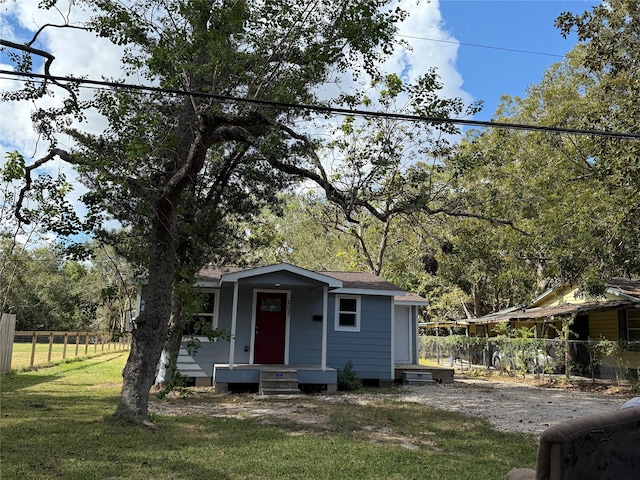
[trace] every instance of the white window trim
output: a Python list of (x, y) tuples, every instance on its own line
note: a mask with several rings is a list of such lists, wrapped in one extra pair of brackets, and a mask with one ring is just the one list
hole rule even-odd
[[(354, 295), (335, 295), (335, 306), (334, 329), (335, 331), (354, 332), (360, 332), (361, 318), (361, 297)], [(348, 326), (340, 325), (340, 299), (356, 299), (356, 312), (343, 312), (346, 313), (356, 313), (355, 326)]]
[[(200, 293), (208, 294), (209, 293), (215, 293), (214, 302), (214, 307), (212, 313), (201, 313), (196, 314), (201, 317), (211, 317), (212, 326), (214, 329), (218, 328), (219, 320), (220, 289), (211, 288), (200, 288)], [(210, 342), (209, 338), (205, 336), (183, 336), (182, 339), (183, 341), (187, 341), (192, 338), (199, 340), (201, 342)], [(214, 341), (217, 341), (217, 337)]]

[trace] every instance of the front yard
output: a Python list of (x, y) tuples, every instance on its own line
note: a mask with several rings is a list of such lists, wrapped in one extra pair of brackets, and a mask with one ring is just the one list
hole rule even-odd
[[(498, 432), (485, 420), (436, 409), (430, 406), (394, 401), (395, 392), (377, 393), (375, 402), (367, 401), (368, 392), (354, 396), (308, 397), (301, 399), (258, 399), (249, 395), (217, 395), (200, 391), (186, 399), (174, 398), (154, 403), (152, 419), (158, 428), (154, 430), (111, 421), (110, 416), (116, 405), (126, 353), (113, 353), (87, 360), (67, 363), (34, 371), (7, 375), (2, 378), (2, 472), (4, 478), (127, 479), (272, 479), (276, 478), (307, 479), (363, 478), (372, 479), (501, 479), (512, 466), (533, 466), (536, 450), (535, 438), (527, 435)], [(255, 414), (261, 410), (280, 410), (281, 415)], [(229, 404), (237, 407), (233, 415), (229, 415)]]

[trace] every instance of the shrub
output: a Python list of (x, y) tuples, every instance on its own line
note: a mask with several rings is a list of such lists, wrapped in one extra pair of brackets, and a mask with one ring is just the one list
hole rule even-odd
[(353, 371), (353, 366), (351, 360), (348, 360), (343, 369), (338, 371), (337, 380), (337, 386), (338, 390), (343, 391), (356, 391), (362, 388), (362, 384), (361, 380), (356, 377), (356, 372)]

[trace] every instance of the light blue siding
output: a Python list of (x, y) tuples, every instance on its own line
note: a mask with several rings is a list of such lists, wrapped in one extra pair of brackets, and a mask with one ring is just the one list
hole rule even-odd
[[(251, 332), (251, 326), (253, 303), (253, 288), (239, 288), (237, 321), (235, 339), (235, 363), (249, 363), (250, 358)], [(227, 360), (223, 363), (228, 363), (228, 355)], [(232, 288), (231, 290), (231, 301), (232, 299)]]
[(314, 316), (322, 316), (323, 310), (323, 292), (322, 288), (304, 289), (297, 288), (292, 290), (291, 297), (290, 338), (289, 364), (308, 365), (321, 365), (322, 339), (322, 321), (314, 321)]
[(330, 294), (329, 313), (328, 357), (327, 362), (328, 366), (342, 370), (349, 359), (353, 365), (353, 370), (359, 378), (370, 379), (391, 380), (393, 377), (392, 373), (391, 344), (391, 319), (393, 304), (392, 298), (385, 296), (361, 296), (360, 332), (335, 331), (334, 327), (335, 307), (335, 296)]
[[(235, 364), (248, 364), (250, 359), (252, 310), (255, 289), (275, 290), (274, 284), (281, 284), (280, 291), (290, 291), (289, 346), (289, 365), (321, 366), (322, 357), (322, 333), (323, 323), (320, 319), (323, 312), (323, 288), (318, 282), (293, 274), (277, 272), (270, 274), (240, 280), (235, 338)], [(327, 337), (327, 367), (334, 369), (343, 369), (345, 364), (350, 360), (358, 377), (364, 379), (393, 380), (392, 365), (391, 322), (393, 307), (393, 298), (389, 296), (369, 295), (360, 295), (360, 332), (335, 331), (334, 324), (336, 295), (329, 293), (328, 300)], [(202, 342), (195, 356), (189, 356), (184, 343), (179, 356), (179, 367), (184, 375), (196, 377), (209, 377), (213, 375), (214, 365), (225, 365), (229, 363), (230, 341), (222, 339), (215, 342)], [(231, 332), (233, 302), (233, 287), (225, 285), (219, 289), (218, 328)], [(335, 371), (331, 374), (321, 373), (306, 373), (309, 383), (314, 383), (328, 375), (333, 378)], [(412, 317), (414, 324), (416, 308), (412, 308)], [(413, 359), (418, 358), (414, 346)]]
[(412, 318), (411, 325), (413, 338), (412, 347), (412, 354), (413, 364), (419, 364), (418, 338), (418, 306), (411, 306), (411, 320)]

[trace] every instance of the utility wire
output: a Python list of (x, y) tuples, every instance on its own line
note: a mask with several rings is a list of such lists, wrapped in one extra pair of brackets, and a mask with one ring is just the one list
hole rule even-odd
[(533, 51), (501, 47), (470, 43), (461, 42), (453, 40), (449, 40), (429, 38), (407, 35), (397, 35), (398, 37), (405, 38), (450, 44), (495, 50), (526, 54), (532, 55), (547, 56), (559, 58), (564, 58), (564, 55)]
[(28, 72), (16, 72), (8, 70), (0, 70), (0, 75), (19, 76), (61, 82), (66, 82), (129, 90), (159, 93), (180, 96), (188, 96), (198, 98), (206, 98), (228, 103), (240, 103), (317, 112), (318, 113), (359, 116), (373, 118), (381, 118), (438, 124), (452, 124), (490, 128), (495, 128), (593, 136), (611, 138), (640, 140), (640, 133), (630, 133), (598, 130), (569, 128), (502, 122), (452, 118), (446, 118), (407, 114), (382, 112), (318, 105), (311, 105), (258, 99), (254, 99), (200, 92), (191, 92), (182, 90), (98, 80), (40, 74)]

